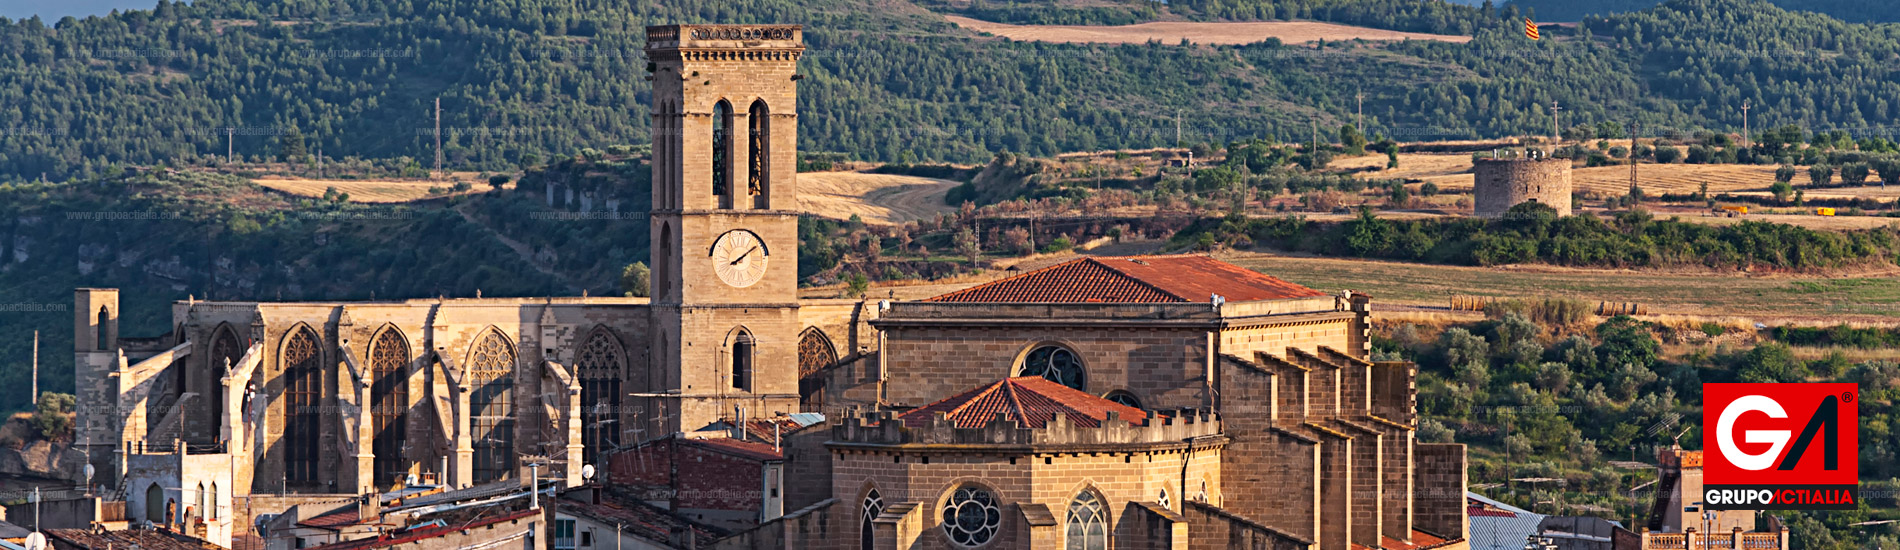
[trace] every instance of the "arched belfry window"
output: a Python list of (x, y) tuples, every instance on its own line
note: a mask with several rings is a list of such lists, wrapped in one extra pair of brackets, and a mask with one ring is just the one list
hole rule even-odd
[(490, 330), (478, 341), (471, 352), (468, 370), (469, 385), (474, 388), (470, 398), (472, 444), (474, 451), (473, 481), (480, 483), (507, 478), (513, 475), (515, 467), (514, 438), (514, 420), (512, 398), (514, 383), (513, 375), (516, 353), (511, 343), (497, 331)]
[(97, 350), (102, 351), (108, 350), (108, 345), (110, 316), (106, 307), (102, 306), (97, 314), (96, 335), (96, 344)]
[(769, 175), (770, 117), (769, 108), (762, 99), (754, 102), (748, 110), (748, 157), (747, 161), (749, 186), (748, 193), (754, 200), (753, 207), (760, 209), (769, 208), (767, 191), (769, 187), (767, 179)]
[(1086, 381), (1083, 366), (1075, 352), (1060, 345), (1049, 344), (1036, 347), (1025, 356), (1016, 376), (1039, 376), (1078, 390), (1084, 390)]
[(283, 442), (285, 447), (285, 481), (292, 485), (318, 483), (318, 474), (322, 397), (321, 340), (309, 326), (294, 328), (284, 345), (281, 359), (284, 393), (286, 406)]
[(740, 328), (734, 334), (730, 351), (730, 379), (732, 388), (749, 391), (751, 387), (750, 382), (750, 377), (753, 371), (753, 365), (756, 343), (752, 335), (747, 330)]
[(1064, 548), (1072, 550), (1106, 550), (1108, 542), (1107, 518), (1103, 501), (1092, 491), (1084, 490), (1072, 499), (1067, 514), (1067, 524)]
[(374, 465), (374, 481), (379, 487), (391, 484), (406, 474), (408, 467), (403, 452), (407, 410), (409, 406), (408, 381), (409, 349), (404, 338), (392, 327), (377, 335), (371, 346), (370, 361), (372, 376), (372, 418)]
[(715, 105), (713, 114), (711, 167), (712, 175), (712, 193), (720, 208), (730, 208), (732, 204), (731, 135), (734, 125), (732, 106), (722, 99)]
[(860, 550), (873, 550), (875, 546), (874, 527), (875, 520), (882, 512), (884, 505), (880, 494), (876, 489), (872, 489), (867, 494), (861, 506), (860, 539)]
[(620, 429), (616, 422), (622, 394), (621, 380), (625, 365), (625, 354), (619, 340), (604, 328), (594, 332), (584, 343), (575, 366), (581, 386), (580, 406), (583, 417), (583, 444), (588, 451), (598, 457), (602, 450), (617, 446)]

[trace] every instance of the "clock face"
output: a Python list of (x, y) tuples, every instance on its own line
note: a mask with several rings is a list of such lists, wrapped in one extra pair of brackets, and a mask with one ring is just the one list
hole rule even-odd
[(712, 247), (711, 258), (715, 272), (720, 279), (730, 286), (741, 288), (748, 287), (758, 282), (764, 276), (767, 266), (768, 254), (764, 244), (754, 233), (746, 230), (732, 230), (721, 235)]

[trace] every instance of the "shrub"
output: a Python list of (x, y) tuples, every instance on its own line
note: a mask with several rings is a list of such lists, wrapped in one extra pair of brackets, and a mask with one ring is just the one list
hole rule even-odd
[(70, 436), (75, 408), (75, 397), (71, 394), (44, 392), (39, 396), (36, 410), (32, 420), (34, 426), (38, 428), (42, 437), (48, 440), (60, 440)]

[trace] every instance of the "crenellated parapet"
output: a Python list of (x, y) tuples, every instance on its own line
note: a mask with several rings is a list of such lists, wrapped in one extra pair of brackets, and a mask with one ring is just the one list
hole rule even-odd
[(1191, 440), (1222, 436), (1220, 415), (1207, 410), (1184, 409), (1165, 413), (1151, 411), (1146, 418), (1125, 419), (1112, 410), (1097, 426), (1084, 425), (1063, 414), (1053, 414), (1043, 427), (1026, 426), (1001, 412), (982, 426), (971, 428), (958, 427), (943, 413), (934, 414), (928, 424), (920, 427), (909, 427), (896, 413), (889, 411), (853, 414), (833, 425), (832, 443), (887, 445), (980, 445), (1046, 447), (1080, 447), (1105, 445), (1176, 444)]

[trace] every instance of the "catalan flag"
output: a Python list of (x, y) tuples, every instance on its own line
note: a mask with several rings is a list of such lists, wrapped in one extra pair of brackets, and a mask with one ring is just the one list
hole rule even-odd
[(1524, 32), (1527, 37), (1533, 40), (1539, 40), (1541, 39), (1538, 27), (1528, 16), (1525, 20)]

